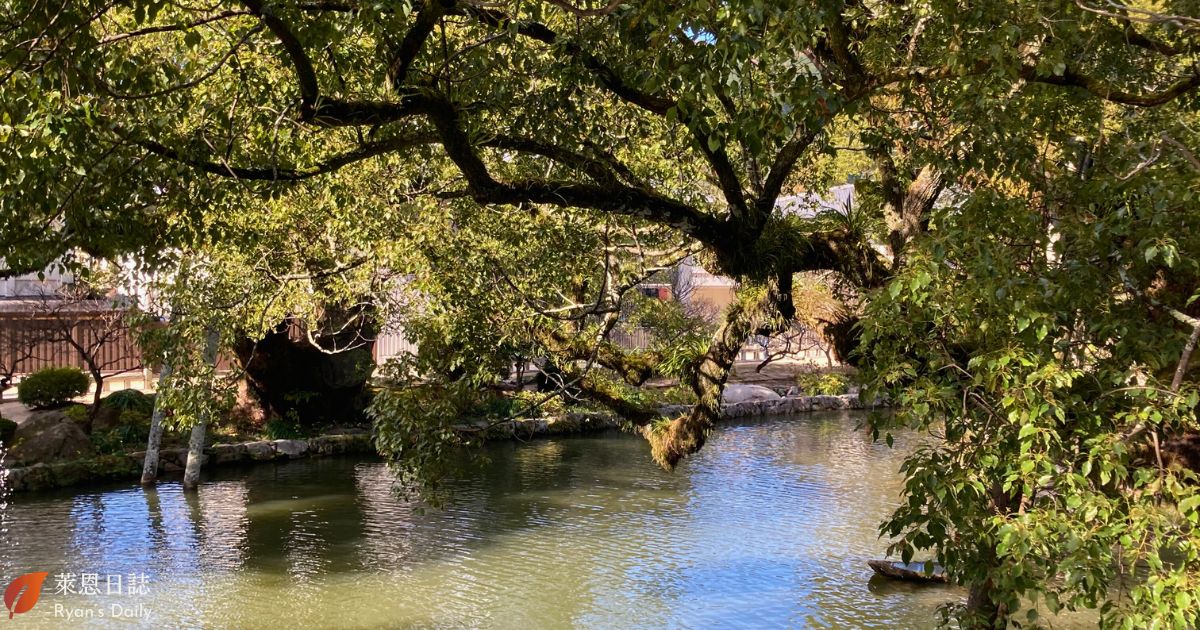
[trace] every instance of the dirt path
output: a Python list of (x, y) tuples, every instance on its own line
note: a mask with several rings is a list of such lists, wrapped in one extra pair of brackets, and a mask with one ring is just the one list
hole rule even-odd
[(0, 404), (0, 417), (12, 420), (19, 425), (27, 420), (32, 411), (24, 405), (18, 402), (5, 402)]

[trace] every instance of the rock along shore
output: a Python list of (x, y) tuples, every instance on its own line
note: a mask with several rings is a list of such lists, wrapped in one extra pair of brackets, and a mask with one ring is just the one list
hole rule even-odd
[[(496, 424), (481, 423), (456, 425), (457, 429), (464, 432), (485, 431), (488, 438), (522, 438), (623, 428), (624, 423), (622, 419), (611, 414), (596, 412), (585, 413), (575, 412), (563, 416), (513, 420)], [(788, 396), (765, 397), (724, 403), (722, 407), (722, 419), (727, 420), (759, 416), (782, 415), (814, 411), (880, 409), (888, 407), (887, 402), (880, 399), (864, 406), (857, 394), (842, 395)], [(691, 405), (667, 405), (659, 408), (660, 413), (667, 418), (689, 412)]]
[[(144, 460), (144, 452), (135, 452), (124, 455), (104, 455), (57, 463), (41, 463), (23, 467), (0, 470), (4, 477), (3, 487), (12, 492), (29, 492), (78, 485), (121, 481), (140, 478)], [(321, 436), (307, 439), (257, 441), (235, 444), (216, 444), (205, 449), (204, 467), (295, 459), (316, 456), (375, 452), (369, 433)], [(186, 464), (187, 448), (173, 448), (160, 450), (159, 469), (161, 473), (170, 474), (182, 471)]]

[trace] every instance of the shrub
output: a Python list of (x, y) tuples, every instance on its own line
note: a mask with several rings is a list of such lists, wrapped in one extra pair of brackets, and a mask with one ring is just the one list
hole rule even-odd
[(0, 417), (0, 443), (7, 447), (12, 445), (12, 442), (18, 427), (17, 422), (4, 418)]
[(125, 410), (119, 414), (117, 424), (121, 426), (144, 427), (148, 428), (150, 424), (151, 414), (138, 410)]
[(103, 399), (100, 404), (107, 408), (118, 410), (123, 417), (126, 412), (134, 412), (148, 417), (153, 413), (154, 405), (154, 397), (133, 389), (114, 392)]
[(297, 439), (303, 437), (303, 431), (298, 421), (294, 418), (276, 417), (265, 423), (264, 428), (266, 434), (269, 439)]
[(70, 405), (62, 411), (63, 415), (77, 424), (87, 424), (89, 417), (88, 408), (83, 405)]
[(108, 431), (92, 433), (89, 438), (95, 451), (101, 454), (116, 454), (125, 453), (135, 447), (144, 448), (149, 435), (148, 427), (131, 424), (125, 424)]
[(478, 401), (472, 404), (465, 410), (464, 415), (470, 418), (494, 418), (512, 416), (519, 406), (515, 397), (492, 391), (482, 391)]
[(796, 376), (797, 385), (808, 395), (837, 395), (845, 393), (849, 382), (845, 376), (838, 374), (801, 373)]
[(561, 396), (552, 396), (548, 393), (528, 391), (518, 391), (513, 394), (515, 416), (535, 417), (556, 416), (564, 414), (567, 408)]
[(679, 384), (672, 387), (654, 390), (651, 400), (655, 403), (661, 405), (694, 405), (697, 399), (695, 393), (692, 388), (682, 384)]
[(48, 408), (59, 407), (88, 391), (89, 379), (80, 369), (63, 367), (64, 368), (45, 368), (23, 379), (18, 385), (18, 400), (25, 405), (36, 408)]

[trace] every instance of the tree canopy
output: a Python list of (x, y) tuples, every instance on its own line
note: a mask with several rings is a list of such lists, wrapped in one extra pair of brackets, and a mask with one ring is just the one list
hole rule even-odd
[[(1040, 595), (1057, 607), (1102, 606), (1110, 625), (1186, 625), (1198, 612), (1194, 477), (1162, 456), (1164, 443), (1196, 430), (1190, 352), (1195, 343), (1197, 127), (1197, 6), (1186, 0), (1129, 5), (1080, 1), (635, 2), (590, 6), (562, 0), (517, 3), (308, 1), (260, 2), (6, 0), (0, 24), (0, 237), (7, 273), (35, 270), (77, 252), (105, 259), (134, 254), (149, 269), (172, 269), (176, 349), (195, 348), (214, 326), (254, 339), (295, 315), (339, 329), (404, 313), (423, 346), (422, 371), (449, 377), (430, 393), (447, 401), (455, 388), (481, 385), (512, 354), (552, 357), (572, 386), (641, 425), (657, 460), (669, 468), (703, 445), (736, 353), (749, 335), (781, 333), (796, 316), (796, 273), (825, 272), (854, 297), (825, 333), (899, 403), (901, 412), (876, 428), (903, 425), (936, 432), (942, 442), (913, 456), (907, 468), (909, 502), (886, 527), (906, 553), (931, 548), (958, 579), (972, 585), (972, 611), (993, 622)], [(690, 414), (664, 420), (620, 392), (663, 366), (664, 352), (626, 353), (607, 339), (635, 283), (686, 255), (739, 282), (739, 295), (706, 343), (685, 362), (698, 403)], [(778, 211), (780, 196), (846, 180), (855, 182), (860, 208), (845, 215), (802, 217)], [(1105, 597), (1123, 578), (1137, 583), (1132, 602)], [(1129, 557), (1155, 569), (1145, 580), (1117, 570)], [(616, 380), (588, 375), (592, 365), (607, 369)], [(418, 308), (396, 284), (422, 296)]]

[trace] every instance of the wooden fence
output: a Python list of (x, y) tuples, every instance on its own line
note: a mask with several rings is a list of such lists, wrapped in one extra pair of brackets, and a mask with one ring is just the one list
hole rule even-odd
[(631, 328), (627, 329), (617, 328), (612, 331), (610, 335), (611, 341), (624, 348), (634, 350), (644, 350), (650, 347), (653, 340), (651, 333), (648, 329), (642, 328)]
[(415, 354), (418, 346), (405, 336), (402, 329), (395, 329), (386, 331), (377, 336), (373, 348), (373, 354), (377, 365), (382, 365), (390, 359), (408, 354)]
[[(768, 338), (756, 335), (749, 338), (740, 350), (736, 360), (746, 362), (760, 362), (772, 355), (782, 361), (832, 365), (828, 344), (815, 336), (810, 336), (805, 343), (789, 343), (786, 336)], [(653, 336), (650, 330), (643, 328), (619, 328), (612, 331), (610, 339), (619, 346), (632, 350), (644, 350), (650, 347), (653, 341)]]
[[(61, 336), (61, 322), (27, 315), (29, 314), (0, 314), (0, 364), (6, 373), (27, 374), (49, 367), (78, 367), (85, 370), (88, 368), (76, 348)], [(95, 351), (97, 362), (107, 374), (142, 369), (141, 352), (128, 331), (112, 332), (103, 319), (75, 316), (79, 319), (72, 324), (71, 337), (85, 347), (90, 347), (106, 334), (111, 335)]]

